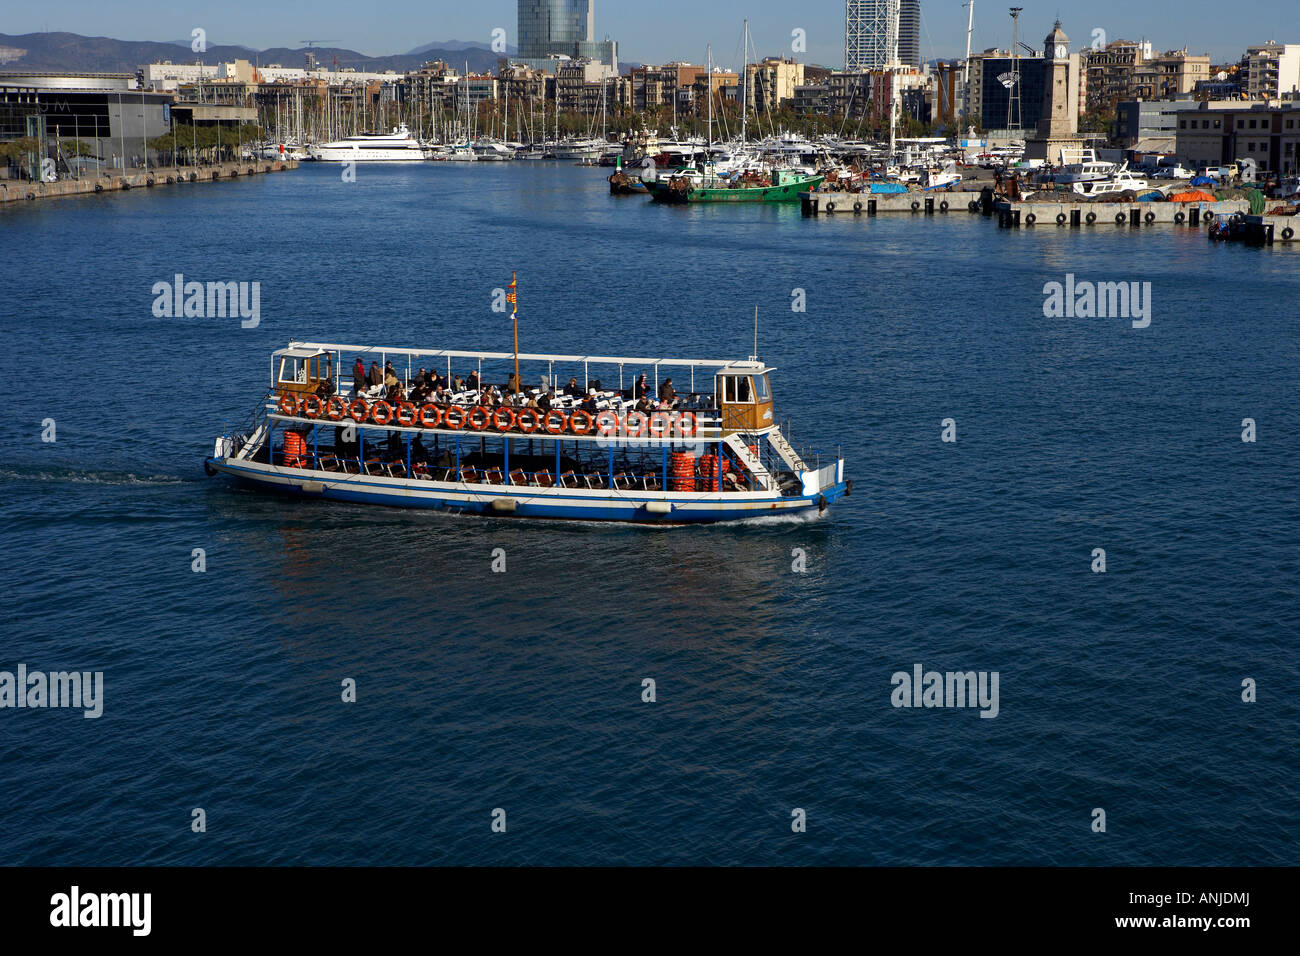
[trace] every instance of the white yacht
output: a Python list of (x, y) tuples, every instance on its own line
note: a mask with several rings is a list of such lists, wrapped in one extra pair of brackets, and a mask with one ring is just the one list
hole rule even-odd
[(310, 159), (320, 161), (343, 162), (395, 162), (424, 161), (427, 153), (405, 124), (401, 124), (389, 134), (364, 134), (346, 137), (335, 141), (309, 146), (308, 151)]
[(1088, 196), (1115, 194), (1128, 190), (1148, 190), (1148, 182), (1136, 176), (1127, 169), (1127, 164), (1123, 164), (1113, 171), (1108, 178), (1083, 182), (1076, 182), (1072, 184), (1073, 192)]
[(557, 145), (555, 152), (557, 160), (598, 160), (607, 143), (600, 140), (588, 138), (589, 139), (571, 139), (563, 141)]

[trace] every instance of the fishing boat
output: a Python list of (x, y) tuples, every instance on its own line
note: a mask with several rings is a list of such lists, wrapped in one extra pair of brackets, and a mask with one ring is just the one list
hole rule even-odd
[(815, 190), (825, 178), (821, 175), (808, 175), (792, 170), (779, 169), (771, 171), (770, 178), (753, 175), (741, 175), (729, 178), (714, 176), (670, 175), (645, 183), (653, 201), (666, 203), (745, 202), (777, 203), (798, 201), (800, 192)]
[[(270, 386), (243, 427), (220, 435), (204, 465), (208, 475), (224, 474), (256, 489), (330, 501), (387, 505), (480, 515), (678, 524), (731, 521), (777, 515), (817, 514), (851, 490), (841, 457), (795, 448), (776, 423), (770, 377), (775, 370), (753, 356), (741, 361), (409, 349), (293, 341), (272, 353)], [(359, 390), (342, 384), (352, 361), (402, 369), (400, 384)], [(486, 384), (492, 374), (506, 371), (513, 366), (545, 374), (549, 388), (518, 387), (526, 380), (518, 370), (499, 387)], [(423, 387), (412, 371), (429, 369)], [(671, 372), (678, 374), (682, 393), (672, 386)], [(468, 369), (472, 373), (459, 383), (454, 373)], [(557, 374), (570, 385), (556, 391)], [(445, 388), (429, 382), (436, 371)], [(495, 404), (498, 392), (511, 404)]]

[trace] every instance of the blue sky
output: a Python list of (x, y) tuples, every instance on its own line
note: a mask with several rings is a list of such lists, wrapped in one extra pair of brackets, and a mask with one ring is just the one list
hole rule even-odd
[[(222, 0), (218, 3), (145, 3), (134, 0), (47, 0), (9, 4), (0, 31), (13, 34), (52, 30), (132, 40), (173, 40), (189, 36), (194, 26), (206, 29), (209, 43), (239, 43), (259, 48), (300, 45), (300, 39), (320, 39), (372, 55), (402, 53), (429, 41), (451, 39), (489, 41), (494, 27), (504, 27), (512, 44), (516, 25), (515, 0), (380, 0)], [(792, 30), (806, 30), (807, 53), (797, 58), (833, 66), (843, 65), (843, 0), (743, 0), (596, 0), (596, 31), (619, 41), (622, 59), (653, 63), (678, 58), (702, 61), (706, 44), (712, 42), (716, 61), (729, 67), (739, 62), (742, 20), (748, 16), (759, 56), (790, 51)], [(1110, 38), (1149, 39), (1160, 49), (1188, 46), (1192, 53), (1210, 53), (1216, 62), (1236, 59), (1247, 45), (1269, 41), (1300, 42), (1300, 4), (1295, 0), (1246, 0), (1228, 5), (1221, 0), (1187, 0), (1134, 3), (1129, 0), (1098, 0), (1074, 4), (1017, 0), (1023, 6), (1022, 37), (1037, 47), (1058, 13), (1074, 47), (1087, 46), (1097, 28)], [(965, 46), (966, 12), (959, 0), (922, 0), (922, 56), (960, 56)], [(1009, 5), (977, 0), (973, 49), (1010, 44)]]

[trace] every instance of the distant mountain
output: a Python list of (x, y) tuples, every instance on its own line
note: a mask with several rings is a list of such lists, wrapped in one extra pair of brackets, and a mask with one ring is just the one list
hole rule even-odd
[(246, 58), (258, 66), (276, 63), (284, 67), (302, 67), (308, 52), (313, 53), (321, 66), (347, 68), (379, 72), (390, 70), (401, 72), (416, 68), (430, 60), (441, 59), (460, 69), (467, 63), (471, 71), (495, 70), (499, 56), (488, 48), (470, 45), (452, 48), (431, 44), (409, 54), (373, 57), (349, 49), (328, 47), (274, 48), (259, 51), (239, 45), (209, 45), (204, 53), (191, 53), (189, 42), (125, 41), (102, 37), (89, 37), (68, 33), (34, 33), (23, 35), (0, 34), (0, 60), (4, 60), (4, 69), (55, 72), (93, 72), (132, 73), (145, 64), (162, 60), (183, 63), (200, 62), (208, 65)]
[[(408, 55), (423, 55), (430, 51), (454, 51), (459, 52), (467, 50), (479, 50), (492, 52), (490, 44), (473, 41), (461, 41), (453, 39), (445, 41), (436, 41), (422, 45), (408, 52)], [(505, 56), (518, 56), (518, 48), (507, 44)]]

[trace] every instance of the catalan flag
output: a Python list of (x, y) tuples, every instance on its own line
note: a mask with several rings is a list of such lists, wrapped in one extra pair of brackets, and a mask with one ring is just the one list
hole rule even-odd
[(517, 313), (517, 283), (515, 273), (512, 273), (512, 280), (509, 286), (509, 291), (506, 297), (506, 301), (512, 305), (512, 314)]

